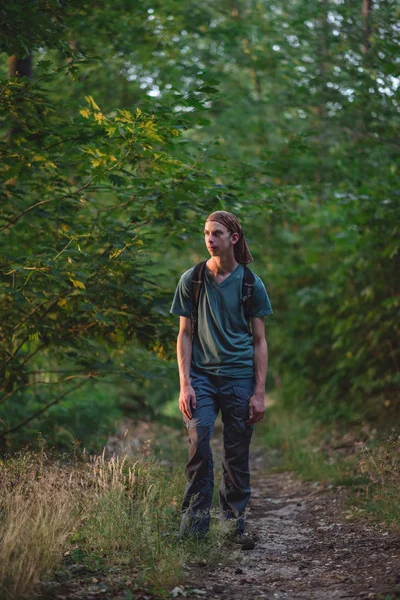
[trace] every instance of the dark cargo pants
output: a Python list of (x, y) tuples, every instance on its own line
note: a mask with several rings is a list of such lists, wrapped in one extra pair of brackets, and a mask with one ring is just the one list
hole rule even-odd
[(242, 379), (227, 378), (222, 376), (206, 375), (191, 368), (192, 386), (196, 394), (197, 405), (190, 420), (184, 417), (189, 439), (189, 459), (186, 466), (187, 481), (182, 506), (182, 518), (180, 532), (182, 536), (203, 536), (208, 532), (210, 523), (210, 509), (212, 501), (214, 485), (213, 458), (210, 443), (216, 418), (220, 409), (223, 423), (223, 473), (219, 493), (219, 503), (224, 519), (233, 520), (237, 533), (243, 533), (245, 524), (245, 510), (251, 494), (249, 463), (249, 447), (254, 426), (245, 424), (248, 418), (249, 400), (254, 390), (254, 378)]

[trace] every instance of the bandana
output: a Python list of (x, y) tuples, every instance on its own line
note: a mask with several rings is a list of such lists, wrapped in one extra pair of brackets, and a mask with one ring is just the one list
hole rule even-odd
[(234, 256), (237, 262), (246, 265), (254, 260), (250, 252), (239, 221), (233, 214), (226, 211), (217, 211), (209, 215), (206, 221), (215, 221), (223, 225), (232, 233), (239, 233), (239, 238), (237, 242), (234, 246)]

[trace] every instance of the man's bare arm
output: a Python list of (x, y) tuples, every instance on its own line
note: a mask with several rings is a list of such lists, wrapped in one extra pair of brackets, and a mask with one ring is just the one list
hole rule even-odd
[(264, 417), (265, 409), (265, 387), (268, 364), (268, 349), (265, 337), (264, 317), (257, 317), (252, 319), (252, 327), (254, 350), (255, 384), (255, 388), (254, 393), (250, 400), (249, 407), (249, 416), (248, 423), (251, 424), (258, 422)]
[(190, 372), (190, 367), (192, 355), (192, 328), (191, 319), (180, 316), (180, 327), (177, 340), (177, 357), (180, 381), (179, 409), (188, 419), (192, 419), (192, 411), (196, 406), (196, 398), (195, 393), (191, 385)]

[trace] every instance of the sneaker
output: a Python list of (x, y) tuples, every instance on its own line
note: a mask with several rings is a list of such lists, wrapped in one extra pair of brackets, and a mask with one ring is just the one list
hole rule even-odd
[(242, 551), (243, 550), (253, 550), (255, 547), (255, 542), (253, 538), (243, 534), (235, 534), (232, 538), (232, 542), (238, 545), (240, 545)]

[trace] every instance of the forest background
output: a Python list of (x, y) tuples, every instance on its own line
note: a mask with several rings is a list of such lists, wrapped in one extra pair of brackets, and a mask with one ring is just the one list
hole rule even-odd
[[(400, 524), (398, 499), (400, 478), (399, 405), (400, 220), (399, 159), (400, 8), (396, 0), (206, 0), (200, 3), (189, 0), (118, 0), (95, 3), (84, 0), (13, 0), (0, 7), (0, 317), (0, 509), (0, 588), (7, 598), (32, 597), (45, 576), (66, 562), (74, 580), (76, 563), (95, 573), (107, 564), (107, 578), (117, 577), (116, 563), (127, 572), (123, 583), (114, 583), (125, 599), (141, 588), (156, 590), (163, 597), (180, 580), (188, 553), (175, 540), (183, 482), (183, 453), (166, 421), (183, 432), (177, 404), (178, 386), (175, 346), (178, 322), (168, 313), (180, 274), (207, 256), (202, 233), (205, 216), (219, 208), (239, 216), (255, 261), (254, 270), (264, 280), (275, 313), (266, 322), (270, 361), (267, 390), (274, 403), (258, 431), (258, 440), (285, 457), (280, 464), (316, 482), (350, 483), (382, 522)], [(103, 446), (126, 419), (149, 423), (170, 459), (164, 468), (147, 457), (133, 465), (121, 458), (98, 456)], [(356, 452), (357, 440), (365, 444), (360, 457)], [(215, 562), (208, 547), (199, 551)]]
[(77, 440), (90, 449), (106, 439), (122, 414), (152, 418), (177, 394), (177, 370), (173, 358), (177, 323), (168, 310), (179, 275), (205, 256), (202, 234), (203, 220), (212, 209), (232, 210), (241, 219), (255, 260), (254, 269), (266, 284), (275, 313), (267, 322), (270, 357), (269, 390), (279, 386), (281, 402), (290, 410), (301, 409), (319, 420), (352, 422), (392, 420), (398, 408), (399, 360), (399, 216), (398, 161), (400, 8), (395, 1), (294, 0), (289, 2), (231, 0), (201, 3), (175, 0), (134, 2), (118, 0), (95, 5), (85, 1), (40, 0), (12, 2), (1, 8), (1, 210), (0, 214), (1, 258), (1, 357), (0, 442), (4, 451), (35, 441), (39, 432), (49, 443), (65, 449)]

